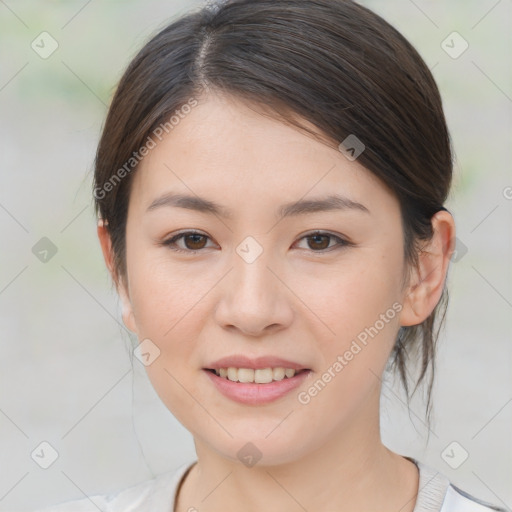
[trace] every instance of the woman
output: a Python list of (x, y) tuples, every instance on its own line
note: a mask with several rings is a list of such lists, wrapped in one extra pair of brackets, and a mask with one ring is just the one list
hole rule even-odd
[(94, 191), (99, 219), (98, 234), (105, 259), (123, 303), (123, 321), (141, 343), (135, 351), (164, 404), (193, 435), (198, 459), (177, 470), (107, 497), (97, 496), (59, 506), (50, 510), (253, 511), (429, 511), (500, 510), (451, 485), (446, 477), (415, 459), (392, 452), (381, 442), (379, 424), (380, 379), (389, 364), (397, 369), (409, 396), (408, 374), (417, 370), (415, 387), (428, 380), (428, 414), (437, 331), (435, 327), (447, 299), (445, 283), (455, 238), (454, 218), (443, 206), (450, 190), (453, 169), (450, 141), (438, 89), (427, 66), (411, 45), (383, 19), (355, 2), (336, 0), (235, 0), (186, 15), (159, 32), (136, 56), (122, 77), (109, 111), (97, 152)]

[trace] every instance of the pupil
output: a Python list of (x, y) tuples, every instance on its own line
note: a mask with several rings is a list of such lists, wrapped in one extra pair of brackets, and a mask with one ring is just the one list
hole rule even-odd
[[(193, 239), (192, 244), (194, 244), (199, 243), (198, 239), (200, 239), (204, 236), (203, 235), (197, 234), (192, 234), (187, 237), (188, 239), (192, 238)], [(196, 248), (198, 247), (194, 247), (192, 248)]]
[(326, 247), (325, 242), (325, 240), (329, 237), (325, 235), (313, 235), (312, 238), (315, 239), (315, 243), (322, 243), (317, 241), (319, 240), (317, 239), (322, 238), (324, 239), (324, 243), (321, 248), (325, 248), (328, 246), (328, 242)]

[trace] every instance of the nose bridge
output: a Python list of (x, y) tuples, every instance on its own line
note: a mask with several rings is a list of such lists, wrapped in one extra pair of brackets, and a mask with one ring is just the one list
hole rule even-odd
[(262, 301), (268, 303), (272, 302), (272, 297), (275, 297), (278, 292), (276, 285), (277, 280), (273, 272), (270, 271), (271, 264), (271, 251), (263, 247), (262, 243), (258, 242), (254, 237), (248, 235), (236, 248), (233, 260), (234, 270), (234, 287), (241, 293), (243, 298), (258, 303)]
[(217, 310), (217, 321), (225, 326), (227, 325), (234, 326), (243, 332), (255, 335), (262, 332), (268, 326), (282, 326), (289, 323), (292, 317), (291, 309), (284, 296), (285, 288), (275, 275), (270, 250), (264, 250), (262, 244), (252, 237), (246, 237), (235, 249), (232, 259), (232, 271), (223, 291), (219, 306)]

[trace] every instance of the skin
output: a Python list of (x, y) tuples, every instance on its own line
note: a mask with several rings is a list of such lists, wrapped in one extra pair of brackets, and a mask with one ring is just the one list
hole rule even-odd
[[(231, 510), (260, 511), (413, 511), (418, 487), (418, 471), (414, 464), (381, 444), (378, 407), (382, 376), (399, 327), (419, 324), (430, 315), (440, 298), (454, 244), (455, 228), (452, 216), (443, 210), (432, 217), (435, 236), (420, 254), (419, 267), (410, 271), (410, 281), (401, 281), (406, 274), (399, 203), (390, 190), (359, 163), (347, 159), (338, 150), (278, 120), (260, 114), (253, 105), (212, 91), (148, 154), (133, 178), (126, 229), (127, 276), (117, 281), (126, 326), (142, 340), (149, 338), (160, 350), (160, 356), (145, 369), (162, 402), (193, 435), (198, 458), (179, 490), (175, 512), (197, 509), (206, 512)], [(308, 379), (297, 389), (269, 405), (252, 406), (235, 403), (219, 393), (201, 369), (211, 361), (237, 352), (252, 356), (267, 354), (289, 358), (313, 369)], [(308, 389), (347, 349), (360, 332), (372, 325), (395, 303), (403, 305), (401, 310), (307, 405), (298, 402), (297, 393)], [(354, 210), (309, 213), (276, 222), (275, 211), (283, 203), (328, 195), (335, 191), (367, 206), (370, 214)], [(202, 196), (233, 210), (232, 219), (186, 209), (166, 206), (146, 211), (154, 199), (170, 191)], [(264, 251), (253, 263), (247, 263), (235, 250), (248, 235), (256, 239)], [(177, 240), (178, 247), (191, 252), (178, 254), (161, 242), (186, 229), (201, 231), (207, 238)], [(263, 455), (256, 465), (247, 468), (236, 455), (247, 442), (253, 443)], [(108, 231), (100, 221), (98, 233), (107, 266), (116, 280)], [(352, 243), (338, 247), (335, 238), (303, 238), (313, 230), (327, 231)]]

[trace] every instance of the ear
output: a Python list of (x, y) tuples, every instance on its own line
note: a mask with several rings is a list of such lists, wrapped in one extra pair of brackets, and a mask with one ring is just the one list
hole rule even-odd
[(129, 290), (124, 278), (120, 277), (117, 273), (114, 263), (114, 254), (112, 248), (111, 238), (105, 223), (101, 218), (98, 222), (97, 232), (105, 262), (109, 272), (114, 282), (122, 303), (122, 316), (125, 326), (133, 332), (137, 333), (136, 325), (130, 298), (129, 294)]
[(400, 320), (401, 326), (409, 326), (421, 324), (432, 312), (440, 300), (451, 257), (455, 249), (455, 224), (452, 216), (448, 211), (442, 210), (432, 216), (431, 220), (434, 233), (432, 238), (426, 245), (422, 247), (419, 256), (418, 266), (411, 274), (409, 285), (405, 292)]

